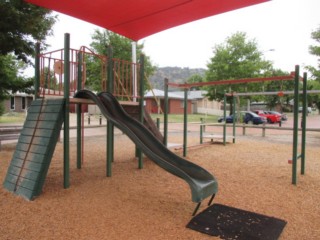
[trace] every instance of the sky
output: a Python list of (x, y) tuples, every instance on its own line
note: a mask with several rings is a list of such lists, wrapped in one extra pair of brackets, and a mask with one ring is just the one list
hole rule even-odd
[[(302, 70), (304, 66), (308, 65), (317, 66), (317, 58), (309, 53), (309, 45), (318, 45), (315, 41), (311, 39), (311, 32), (317, 30), (320, 26), (320, 17), (318, 13), (320, 8), (320, 0), (274, 0), (272, 1), (217, 15), (173, 28), (150, 36), (138, 41), (138, 43), (144, 43), (144, 53), (151, 58), (152, 63), (160, 67), (164, 67), (169, 66), (173, 67), (206, 68), (213, 54), (213, 49), (215, 45), (224, 43), (226, 39), (238, 31), (246, 33), (249, 40), (256, 40), (259, 50), (263, 52), (266, 59), (272, 61), (275, 67), (288, 72), (294, 71), (295, 65), (300, 65)], [(71, 48), (78, 49), (82, 46), (89, 46), (91, 42), (91, 37), (95, 29), (102, 29), (92, 24), (58, 13), (59, 19), (54, 26), (54, 36), (47, 38), (47, 43), (51, 45), (47, 51), (63, 48), (64, 33), (70, 33), (70, 44)]]

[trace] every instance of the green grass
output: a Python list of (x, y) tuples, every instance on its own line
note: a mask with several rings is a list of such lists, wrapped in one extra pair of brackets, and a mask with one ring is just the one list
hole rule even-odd
[[(202, 118), (204, 119), (206, 123), (210, 123), (214, 122), (216, 123), (219, 116), (212, 115), (198, 114), (188, 114), (188, 122), (200, 122), (201, 117)], [(182, 114), (168, 114), (168, 122), (182, 123), (184, 119), (184, 115)], [(155, 119), (160, 118), (160, 121), (163, 122), (164, 120), (164, 115), (162, 114), (151, 114), (152, 119), (157, 120)]]
[[(7, 113), (1, 116), (0, 117), (0, 124), (23, 124), (23, 121), (24, 123), (26, 117), (25, 113), (15, 113), (11, 112), (13, 113)], [(219, 116), (200, 114), (188, 114), (188, 122), (200, 122), (201, 117), (202, 118), (204, 119), (206, 123), (216, 123)], [(168, 120), (169, 122), (182, 123), (183, 121), (184, 115), (182, 114), (169, 114), (168, 116)], [(164, 115), (162, 114), (151, 114), (152, 119), (156, 120), (156, 118), (160, 118), (160, 121), (163, 122), (164, 120)]]
[(25, 122), (26, 114), (24, 113), (9, 112), (11, 113), (2, 114), (4, 115), (0, 116), (0, 124), (23, 124), (24, 120)]

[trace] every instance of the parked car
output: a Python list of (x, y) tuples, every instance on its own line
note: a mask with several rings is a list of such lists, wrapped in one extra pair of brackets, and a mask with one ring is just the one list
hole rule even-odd
[[(246, 123), (246, 124), (250, 123), (258, 125), (259, 124), (261, 124), (267, 121), (266, 118), (258, 115), (253, 112), (249, 111), (241, 111), (240, 114), (242, 122)], [(230, 116), (226, 116), (226, 123), (233, 123), (233, 119), (234, 119), (233, 115), (228, 115)], [(222, 117), (221, 116), (218, 120), (218, 122), (224, 122), (224, 118)]]
[(268, 111), (258, 110), (253, 111), (260, 116), (262, 116), (266, 118), (268, 123), (277, 123), (281, 121), (281, 116), (277, 114), (269, 113)]
[(287, 119), (287, 115), (283, 113), (282, 114), (276, 111), (266, 111), (271, 114), (275, 114), (281, 116), (281, 120), (284, 121), (288, 120)]
[(244, 119), (243, 119), (246, 124), (251, 123), (256, 125), (266, 123), (264, 122), (268, 122), (267, 121), (266, 117), (262, 116), (260, 116), (257, 114), (253, 112), (249, 111), (243, 111), (242, 114), (244, 114)]
[[(233, 123), (233, 115), (228, 115), (230, 116), (226, 116), (226, 123)], [(218, 123), (219, 121), (220, 123), (225, 121), (223, 116), (222, 116), (218, 119)]]

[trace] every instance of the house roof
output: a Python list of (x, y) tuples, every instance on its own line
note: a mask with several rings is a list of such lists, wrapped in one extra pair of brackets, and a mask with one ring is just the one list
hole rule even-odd
[[(144, 97), (147, 98), (151, 98), (155, 97), (160, 98), (164, 98), (165, 94), (166, 93), (162, 90), (156, 89), (152, 89), (154, 90), (149, 90), (145, 95)], [(179, 95), (172, 92), (168, 92), (168, 98), (175, 99), (184, 99), (184, 96)]]
[(28, 97), (32, 97), (35, 95), (31, 94), (30, 94), (23, 92), (18, 91), (14, 93), (11, 92), (13, 91), (9, 91), (10, 95), (13, 96)]
[[(199, 90), (195, 90), (197, 91), (188, 91), (188, 100), (202, 99), (207, 92), (208, 91)], [(147, 98), (154, 98), (152, 97), (164, 98), (165, 92), (162, 90), (157, 89), (153, 89), (152, 91), (150, 90), (146, 93), (144, 97)], [(176, 91), (172, 92), (168, 92), (168, 97), (172, 99), (184, 99), (184, 91)]]
[[(207, 93), (207, 91), (203, 90), (190, 90), (192, 91), (188, 91), (188, 99), (203, 99)], [(182, 91), (175, 91), (171, 93), (184, 97), (184, 92)]]
[(65, 0), (61, 1), (53, 0), (26, 0), (27, 2), (65, 14), (94, 24), (112, 31), (136, 41), (143, 38), (161, 31), (187, 23), (204, 18), (245, 7), (269, 1), (270, 0), (178, 0), (167, 0), (163, 1), (155, 0), (93, 0)]

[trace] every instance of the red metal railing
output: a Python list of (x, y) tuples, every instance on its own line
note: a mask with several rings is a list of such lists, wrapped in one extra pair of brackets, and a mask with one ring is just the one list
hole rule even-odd
[[(79, 64), (78, 57), (81, 53), (82, 61), (81, 67), (82, 69), (81, 89), (86, 88), (86, 81), (88, 77), (100, 78), (101, 87), (100, 91), (106, 91), (108, 79), (107, 78), (107, 66), (108, 62), (106, 56), (96, 54), (88, 48), (83, 46), (78, 50), (70, 49), (70, 73), (69, 80), (70, 78), (69, 87), (70, 89), (69, 96), (73, 96), (77, 89), (78, 79), (78, 70)], [(64, 49), (61, 49), (46, 53), (40, 55), (40, 96), (64, 96)], [(136, 89), (138, 89), (139, 77), (139, 65), (128, 61), (117, 59), (113, 59), (113, 79), (114, 89), (113, 94), (124, 100), (132, 101), (132, 98), (137, 98), (138, 96)], [(92, 73), (92, 68), (88, 67), (88, 64), (93, 62), (94, 59), (96, 63), (100, 63), (100, 69), (95, 69), (98, 75), (98, 76)], [(136, 77), (136, 86), (135, 88), (133, 79)]]

